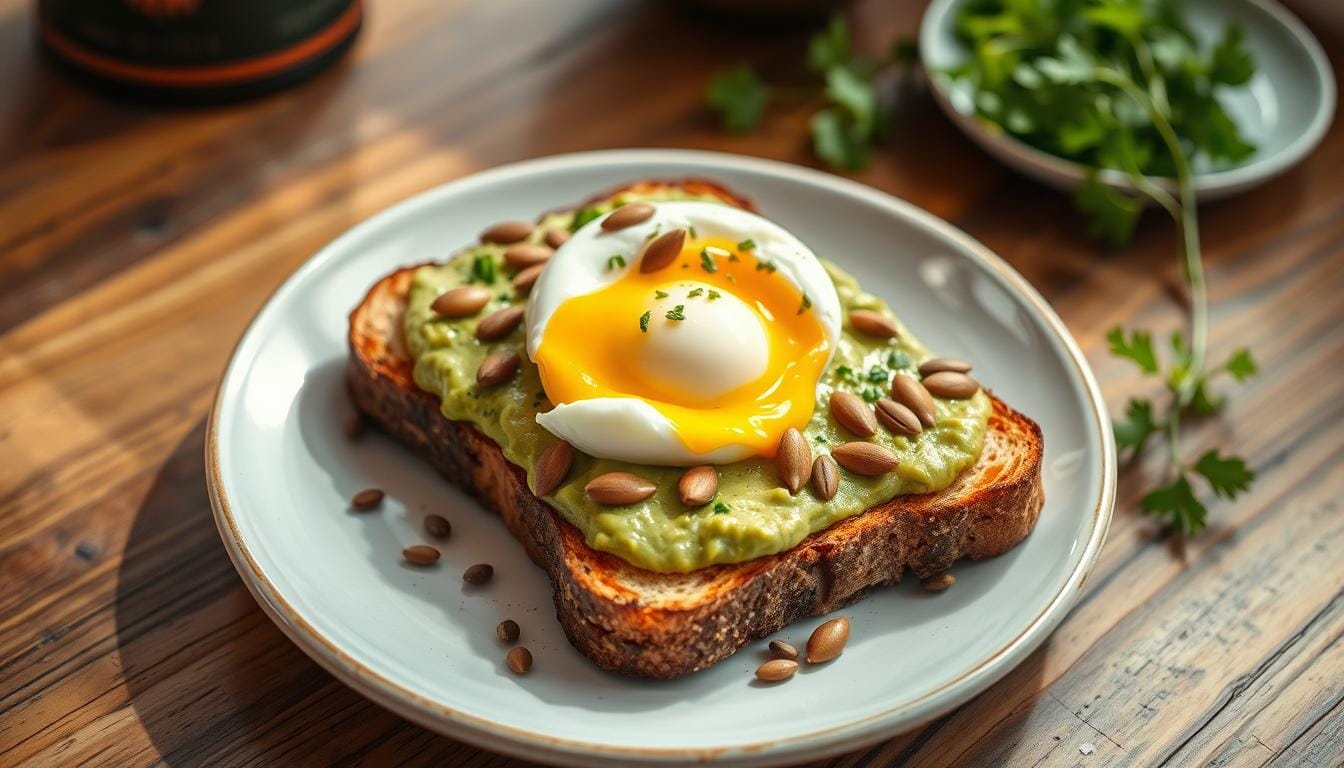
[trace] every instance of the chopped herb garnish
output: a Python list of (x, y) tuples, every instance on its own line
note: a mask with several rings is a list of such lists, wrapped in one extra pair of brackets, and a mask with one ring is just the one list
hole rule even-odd
[(826, 443), (826, 438), (822, 435), (816, 435), (813, 440), (818, 443)]
[(611, 270), (617, 268), (622, 268), (626, 266), (626, 261), (622, 255), (617, 254), (609, 257), (606, 263), (607, 270)]
[(693, 226), (688, 226), (688, 232), (691, 238), (694, 239), (698, 238), (697, 229)]
[(891, 351), (887, 357), (887, 366), (893, 369), (901, 369), (911, 367), (912, 363), (911, 358), (904, 351)]
[(574, 216), (569, 228), (571, 232), (576, 231), (588, 223), (600, 217), (602, 213), (598, 208), (590, 206), (579, 210)]
[(502, 292), (497, 295), (498, 300), (505, 302), (510, 301), (513, 297), (507, 292)]
[(812, 303), (810, 298), (805, 292), (802, 297), (802, 302), (796, 314), (801, 315), (805, 311), (812, 307)]
[(667, 292), (660, 290), (655, 290), (655, 297), (658, 299), (662, 299), (668, 297), (670, 294)]
[(872, 403), (878, 401), (882, 396), (882, 392), (876, 388), (872, 387), (865, 387), (861, 394), (865, 402)]
[(641, 332), (647, 333), (648, 327), (651, 317), (651, 311), (647, 311), (641, 315), (639, 322)]
[(757, 247), (753, 239), (747, 239), (738, 243), (737, 248), (740, 251), (750, 251), (755, 249)]
[(688, 292), (687, 297), (692, 298), (699, 296), (704, 293), (704, 289), (698, 287)]
[(680, 321), (685, 320), (684, 305), (679, 304), (675, 306), (675, 308), (665, 313), (666, 319), (671, 320)]
[(874, 383), (886, 383), (888, 376), (887, 370), (881, 367), (874, 365), (869, 371), (867, 375), (867, 381)]
[(730, 507), (725, 503), (720, 501), (715, 503), (713, 507), (713, 514), (725, 514), (730, 511)]
[(708, 300), (712, 301), (721, 297), (721, 294), (717, 291), (712, 289), (708, 291)]
[(656, 238), (660, 233), (661, 225), (659, 225), (645, 237), (645, 243), (649, 242)]
[(777, 270), (777, 266), (772, 261), (766, 260), (761, 260), (756, 263), (755, 268), (758, 272), (763, 270), (772, 273)]
[(728, 255), (728, 261), (733, 262), (739, 262), (740, 259), (737, 253), (733, 252)]
[(701, 251), (700, 257), (701, 259), (701, 266), (707, 273), (713, 273), (717, 271), (717, 266), (708, 250), (706, 249)]
[(841, 365), (836, 370), (836, 376), (841, 380), (850, 383), (856, 382), (856, 378), (854, 372), (850, 367)]
[(495, 281), (497, 274), (497, 265), (493, 256), (488, 253), (477, 255), (472, 261), (471, 274), (468, 279), (468, 283), (482, 283), (489, 284)]

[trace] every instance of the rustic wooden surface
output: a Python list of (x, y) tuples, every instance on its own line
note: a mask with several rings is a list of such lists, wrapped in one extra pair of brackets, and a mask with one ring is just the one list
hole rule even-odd
[[(413, 193), (499, 162), (587, 148), (652, 145), (715, 148), (813, 164), (803, 140), (807, 109), (785, 110), (752, 138), (721, 136), (698, 106), (704, 81), (719, 66), (749, 57), (777, 77), (795, 72), (807, 27), (723, 23), (663, 2), (378, 2), (352, 58), (309, 84), (269, 99), (225, 108), (180, 112), (116, 103), (68, 82), (35, 55), (28, 2), (0, 0), (0, 755), (2, 764), (516, 764), (411, 726), (337, 683), (288, 642), (257, 608), (230, 565), (212, 523), (202, 477), (203, 420), (232, 344), (273, 287), (321, 245), (360, 219)], [(1344, 131), (1338, 122), (1307, 164), (1262, 188), (1203, 210), (1217, 356), (1243, 343), (1255, 348), (1264, 372), (1233, 393), (1225, 416), (1197, 426), (1187, 447), (1236, 446), (1261, 476), (1252, 493), (1235, 503), (1213, 503), (1211, 529), (1182, 548), (1135, 511), (1138, 492), (1157, 462), (1126, 468), (1111, 536), (1081, 602), (1049, 642), (991, 691), (927, 727), (824, 765), (1332, 765), (1344, 761), (1344, 461)], [(1094, 363), (1112, 404), (1153, 386), (1105, 355), (1102, 333), (1122, 320), (1168, 331), (1179, 322), (1171, 228), (1152, 216), (1130, 248), (1108, 253), (1085, 239), (1066, 199), (1007, 172), (959, 137), (919, 88), (903, 93), (895, 135), (859, 179), (906, 198), (963, 227), (1017, 266), (1059, 310)], [(863, 44), (872, 48), (916, 24), (917, 4), (871, 1), (852, 9)]]

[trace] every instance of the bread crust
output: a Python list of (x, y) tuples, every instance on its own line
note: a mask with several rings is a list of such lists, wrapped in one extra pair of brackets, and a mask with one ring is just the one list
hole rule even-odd
[[(505, 458), (499, 446), (469, 423), (449, 420), (441, 414), (437, 398), (414, 385), (401, 322), (414, 266), (396, 271), (376, 283), (350, 317), (347, 383), (355, 407), (499, 516), (552, 581), (557, 616), (570, 642), (602, 668), (645, 678), (672, 678), (712, 666), (753, 640), (769, 635), (799, 618), (830, 612), (856, 601), (874, 588), (899, 581), (907, 568), (921, 578), (946, 570), (961, 557), (976, 559), (1002, 554), (1022, 540), (1034, 527), (1043, 502), (1041, 475), (1043, 440), (1039, 426), (994, 397), (986, 448), (979, 462), (941, 492), (893, 499), (814, 534), (787, 551), (739, 564), (712, 566), (686, 574), (662, 574), (644, 570), (587, 545), (580, 531), (528, 490), (525, 472)], [(725, 201), (743, 205), (743, 198), (723, 192)], [(723, 190), (710, 182), (695, 180), (709, 189)]]

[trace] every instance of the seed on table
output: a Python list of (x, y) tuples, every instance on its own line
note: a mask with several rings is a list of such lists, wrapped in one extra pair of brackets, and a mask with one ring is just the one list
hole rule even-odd
[(655, 210), (653, 205), (641, 202), (625, 204), (614, 211), (601, 221), (601, 229), (608, 232), (620, 230), (647, 220), (654, 214)]
[(448, 520), (441, 515), (431, 514), (426, 517), (424, 521), (424, 526), (427, 533), (433, 537), (442, 539), (447, 538), (451, 535), (451, 526)]
[(832, 660), (841, 654), (849, 638), (850, 628), (850, 622), (848, 617), (841, 617), (827, 621), (822, 624), (812, 633), (807, 644), (807, 651), (806, 660), (810, 663), (820, 663)]
[(520, 324), (524, 317), (525, 307), (521, 306), (512, 306), (500, 309), (486, 316), (478, 323), (475, 333), (477, 339), (483, 341), (491, 341), (503, 338), (511, 333)]
[(514, 269), (522, 269), (547, 262), (553, 254), (553, 249), (547, 245), (528, 243), (518, 243), (507, 248), (503, 255), (504, 261), (507, 266)]
[(545, 231), (544, 238), (545, 243), (553, 249), (558, 249), (570, 239), (571, 235), (567, 230), (559, 228), (551, 228)]
[(471, 285), (455, 288), (447, 291), (436, 298), (431, 305), (431, 310), (440, 316), (450, 318), (459, 318), (474, 315), (480, 311), (493, 297), (493, 293), (487, 288), (477, 285)]
[(436, 562), (440, 556), (439, 550), (431, 546), (425, 545), (415, 545), (403, 549), (403, 556), (405, 560), (413, 564), (420, 565), (430, 565)]
[(769, 651), (775, 658), (789, 660), (796, 660), (799, 655), (797, 648), (787, 642), (780, 640), (772, 640), (769, 644)]
[(921, 363), (918, 367), (918, 371), (921, 377), (926, 377), (934, 373), (946, 371), (968, 374), (972, 369), (972, 365), (968, 362), (956, 358), (946, 357), (936, 357)]
[(381, 489), (375, 488), (369, 488), (360, 491), (353, 496), (351, 501), (351, 505), (355, 510), (362, 511), (372, 510), (380, 505), (384, 498), (384, 493)]
[(934, 400), (922, 383), (908, 374), (898, 373), (893, 378), (891, 393), (893, 399), (909, 408), (917, 417), (924, 428), (932, 428), (936, 422), (936, 409)]
[(757, 668), (755, 675), (759, 679), (766, 682), (778, 682), (791, 678), (797, 672), (798, 666), (797, 661), (786, 659), (774, 659), (763, 663)]
[(924, 590), (932, 592), (937, 592), (945, 590), (954, 584), (956, 579), (952, 573), (944, 571), (921, 579), (921, 586)]
[(496, 628), (496, 633), (500, 642), (507, 644), (512, 644), (518, 640), (520, 636), (520, 627), (514, 620), (506, 619), (498, 624)]
[(480, 240), (484, 243), (508, 244), (523, 240), (531, 234), (534, 228), (532, 224), (524, 221), (511, 220), (500, 222), (490, 227), (481, 233)]
[(529, 672), (533, 662), (533, 658), (530, 652), (526, 647), (518, 646), (510, 650), (506, 656), (506, 663), (510, 670), (518, 675), (523, 675)]
[(481, 563), (470, 566), (463, 575), (464, 582), (475, 585), (480, 585), (490, 581), (493, 575), (493, 568), (490, 564)]
[(951, 371), (943, 371), (934, 373), (923, 379), (922, 383), (926, 390), (933, 396), (949, 399), (965, 399), (974, 395), (980, 388), (978, 382), (965, 374)]

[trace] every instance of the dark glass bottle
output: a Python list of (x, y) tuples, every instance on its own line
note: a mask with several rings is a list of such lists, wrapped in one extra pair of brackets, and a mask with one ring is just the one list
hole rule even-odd
[(39, 0), (39, 32), (45, 50), (67, 69), (112, 89), (158, 100), (185, 102), (215, 101), (249, 97), (282, 88), (311, 75), (335, 61), (348, 49), (362, 22), (361, 0), (53, 0)]

